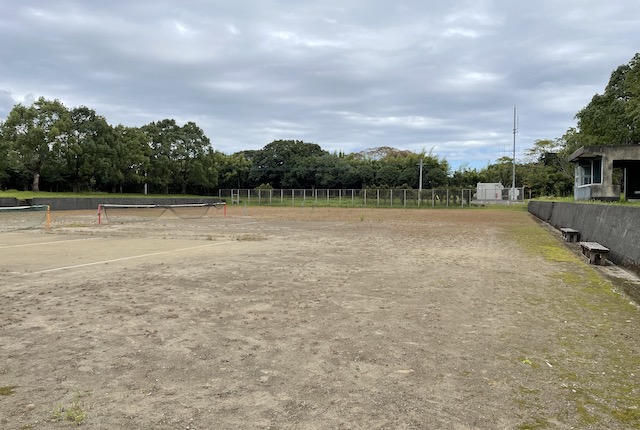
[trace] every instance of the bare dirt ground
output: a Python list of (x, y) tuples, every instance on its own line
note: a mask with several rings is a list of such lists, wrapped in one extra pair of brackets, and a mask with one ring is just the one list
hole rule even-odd
[(166, 216), (144, 223), (96, 225), (94, 212), (54, 212), (52, 229), (0, 233), (0, 429), (58, 429), (74, 427), (95, 429), (640, 429), (640, 309), (596, 268), (587, 264), (526, 212), (502, 209), (418, 210), (230, 207), (226, 219), (218, 212), (203, 220), (182, 220)]

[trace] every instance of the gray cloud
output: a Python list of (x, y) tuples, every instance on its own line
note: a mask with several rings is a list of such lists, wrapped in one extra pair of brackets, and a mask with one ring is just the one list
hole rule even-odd
[(59, 99), (69, 106), (89, 105), (112, 122), (138, 126), (165, 118), (197, 122), (211, 139), (215, 148), (227, 153), (261, 147), (275, 139), (301, 139), (319, 144), (325, 149), (349, 152), (385, 145), (416, 151), (424, 149), (447, 159), (455, 166), (465, 163), (479, 167), (502, 156), (511, 143), (513, 104), (519, 109), (518, 148), (528, 147), (537, 139), (560, 137), (574, 123), (574, 114), (605, 86), (612, 70), (634, 57), (640, 37), (640, 6), (632, 2), (567, 1), (553, 2), (464, 1), (453, 4), (431, 1), (312, 2), (277, 1), (209, 2), (202, 1), (168, 2), (135, 1), (87, 2), (69, 0), (60, 2), (4, 2), (0, 25), (0, 59), (0, 113), (4, 118), (15, 102), (27, 102), (32, 95)]

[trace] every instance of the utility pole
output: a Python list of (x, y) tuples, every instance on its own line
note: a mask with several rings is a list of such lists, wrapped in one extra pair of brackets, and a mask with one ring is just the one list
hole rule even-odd
[(510, 200), (516, 200), (516, 190), (515, 192), (516, 184), (516, 142), (517, 124), (516, 107), (514, 104), (514, 109), (513, 132), (513, 149), (512, 172), (512, 185), (510, 195)]
[(423, 159), (421, 156), (419, 164), (419, 187), (418, 202), (418, 206), (420, 206), (421, 200), (421, 196), (423, 185)]

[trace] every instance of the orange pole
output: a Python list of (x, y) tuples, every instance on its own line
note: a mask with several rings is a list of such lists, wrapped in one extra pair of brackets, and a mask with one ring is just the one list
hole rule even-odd
[(97, 215), (98, 217), (98, 224), (101, 224), (101, 204), (99, 204), (98, 207)]

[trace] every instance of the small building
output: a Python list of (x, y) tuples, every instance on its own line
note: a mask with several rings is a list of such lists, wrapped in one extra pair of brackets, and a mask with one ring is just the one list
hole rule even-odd
[(504, 187), (501, 183), (477, 183), (476, 193), (475, 200), (482, 201), (501, 201), (503, 193)]
[(495, 204), (499, 204), (524, 203), (524, 188), (506, 188), (500, 183), (482, 183), (478, 182), (476, 187), (476, 191), (473, 195), (471, 203), (476, 205)]
[[(640, 200), (640, 145), (611, 145), (609, 146), (591, 146), (581, 147), (569, 156), (568, 160), (575, 164), (575, 173), (574, 194), (575, 200), (596, 200), (615, 201), (619, 200), (623, 191), (625, 200)], [(614, 170), (619, 168), (621, 172), (620, 184), (614, 184)]]

